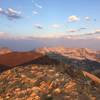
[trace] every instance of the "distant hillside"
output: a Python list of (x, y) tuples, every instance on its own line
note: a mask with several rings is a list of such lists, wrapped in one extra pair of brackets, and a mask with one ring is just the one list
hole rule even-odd
[(12, 50), (8, 48), (4, 47), (0, 47), (0, 55), (5, 54), (12, 52)]
[(96, 51), (86, 48), (71, 48), (57, 47), (49, 48), (46, 47), (42, 48), (36, 49), (36, 51), (41, 53), (44, 54), (51, 52), (62, 55), (63, 56), (76, 59), (80, 60), (87, 59), (95, 61), (99, 61), (100, 63), (100, 51)]
[(45, 55), (45, 54), (49, 56), (50, 58), (55, 59), (65, 64), (67, 64), (73, 66), (77, 68), (81, 68), (87, 71), (91, 72), (96, 75), (100, 77), (100, 51), (94, 51), (90, 49), (84, 48), (70, 48), (58, 47), (50, 48), (44, 47), (46, 48), (42, 48), (36, 49), (36, 53), (37, 52), (41, 53)]

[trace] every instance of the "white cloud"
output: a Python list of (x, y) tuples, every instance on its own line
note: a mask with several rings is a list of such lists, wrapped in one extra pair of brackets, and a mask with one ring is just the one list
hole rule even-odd
[(90, 19), (91, 18), (87, 16), (86, 15), (85, 20), (89, 21)]
[(56, 29), (60, 28), (61, 26), (58, 24), (53, 24), (52, 27)]
[(4, 15), (5, 16), (9, 19), (20, 19), (21, 17), (21, 12), (19, 11), (17, 11), (11, 8), (6, 9), (8, 10), (2, 10), (4, 9), (0, 8), (0, 14)]
[(12, 8), (8, 8), (8, 12), (12, 14), (21, 14), (21, 12), (19, 11), (17, 11)]
[(2, 14), (4, 12), (2, 8), (0, 8), (0, 14)]
[(19, 11), (17, 11), (11, 8), (8, 8), (6, 12), (6, 14), (8, 17), (9, 18), (13, 19), (17, 19), (21, 18), (21, 12)]
[(36, 11), (33, 11), (34, 16), (35, 15), (40, 14)]
[(37, 3), (35, 3), (35, 6), (38, 8), (42, 9), (43, 7)]
[(81, 20), (79, 18), (79, 17), (73, 15), (68, 17), (68, 22), (73, 22)]

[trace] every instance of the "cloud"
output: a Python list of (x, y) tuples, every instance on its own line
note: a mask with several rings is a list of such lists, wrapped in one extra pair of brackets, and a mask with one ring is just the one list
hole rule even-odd
[(57, 38), (61, 38), (72, 39), (100, 39), (100, 35), (95, 35), (92, 33), (80, 34), (70, 35), (66, 35), (62, 33), (59, 33), (59, 36), (58, 33), (53, 33), (48, 35), (34, 36), (30, 35), (32, 36), (18, 35), (20, 36), (9, 34), (4, 32), (0, 32), (0, 39), (4, 39), (15, 40), (28, 40), (37, 39), (42, 38), (40, 39), (47, 38), (45, 39), (51, 38), (55, 38), (53, 39)]
[(87, 16), (85, 18), (86, 21), (89, 21), (91, 18)]
[(8, 18), (13, 19), (20, 19), (21, 17), (21, 12), (19, 11), (17, 11), (11, 8), (8, 8), (6, 12), (5, 13)]
[(53, 24), (52, 27), (56, 29), (60, 28), (61, 26), (58, 24)]
[(79, 31), (76, 29), (71, 29), (66, 32), (72, 32), (73, 33)]
[[(83, 34), (78, 34), (66, 35), (65, 38), (74, 39), (100, 39), (100, 29), (96, 29), (94, 32), (88, 33), (83, 33), (85, 34), (81, 33)], [(75, 29), (71, 29), (66, 32), (78, 32), (80, 30), (78, 29), (79, 30)], [(86, 28), (79, 28), (83, 30), (86, 29), (88, 28)]]
[(94, 32), (86, 34), (89, 35), (100, 35), (100, 29), (96, 29)]
[(42, 9), (43, 7), (37, 3), (33, 4), (38, 8)]
[(73, 15), (68, 17), (68, 22), (73, 22), (81, 20), (76, 16)]
[(33, 13), (34, 15), (38, 15), (39, 13), (37, 11), (33, 11)]
[(4, 11), (1, 7), (0, 9), (0, 14), (3, 14), (4, 12)]
[(0, 32), (0, 39), (4, 39), (17, 40), (21, 39), (22, 40), (32, 39), (32, 36), (27, 36), (19, 35), (21, 36), (14, 35), (4, 32)]
[(96, 29), (95, 32), (95, 33), (99, 33), (100, 35), (100, 29)]
[(34, 24), (34, 28), (35, 27), (38, 29), (43, 29), (43, 26), (39, 24)]
[(89, 38), (96, 39), (100, 39), (100, 29), (99, 29), (95, 30), (95, 31), (90, 33), (80, 34), (80, 37), (85, 38)]
[(78, 32), (82, 30), (86, 30), (88, 28), (84, 27), (81, 27), (83, 28), (75, 29), (70, 29), (66, 32), (72, 32), (70, 33)]
[(17, 11), (12, 8), (8, 8), (7, 10), (2, 10), (4, 9), (0, 8), (0, 14), (5, 15), (8, 19), (12, 20), (13, 19), (18, 19), (22, 18), (21, 13), (20, 11)]
[(82, 27), (77, 30), (79, 31), (89, 29), (86, 27)]

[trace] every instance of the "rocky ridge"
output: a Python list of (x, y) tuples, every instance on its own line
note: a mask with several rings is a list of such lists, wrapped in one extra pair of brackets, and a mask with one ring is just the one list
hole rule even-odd
[[(100, 98), (100, 94), (99, 96), (100, 90), (100, 89), (99, 85), (92, 84), (91, 81), (85, 78), (81, 71), (76, 70), (77, 74), (73, 72), (73, 73), (68, 72), (68, 71), (63, 73), (58, 70), (58, 66), (52, 65), (30, 65), (28, 66), (24, 66), (16, 67), (10, 70), (4, 72), (0, 74), (0, 100), (86, 100), (99, 100)], [(74, 74), (74, 78), (73, 76)]]

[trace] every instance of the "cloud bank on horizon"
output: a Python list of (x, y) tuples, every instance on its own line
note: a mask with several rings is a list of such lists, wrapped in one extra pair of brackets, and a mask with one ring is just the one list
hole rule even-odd
[(35, 37), (63, 37), (75, 39), (90, 38), (100, 39), (100, 19), (99, 17), (100, 15), (98, 11), (100, 10), (100, 1), (98, 0), (93, 1), (87, 0), (82, 1), (80, 0), (74, 0), (76, 1), (70, 0), (28, 0), (30, 1), (24, 0), (21, 1), (17, 0), (1, 0), (0, 3), (0, 38), (3, 39), (12, 38), (16, 39), (15, 38), (29, 39), (30, 36), (31, 38), (31, 39)]

